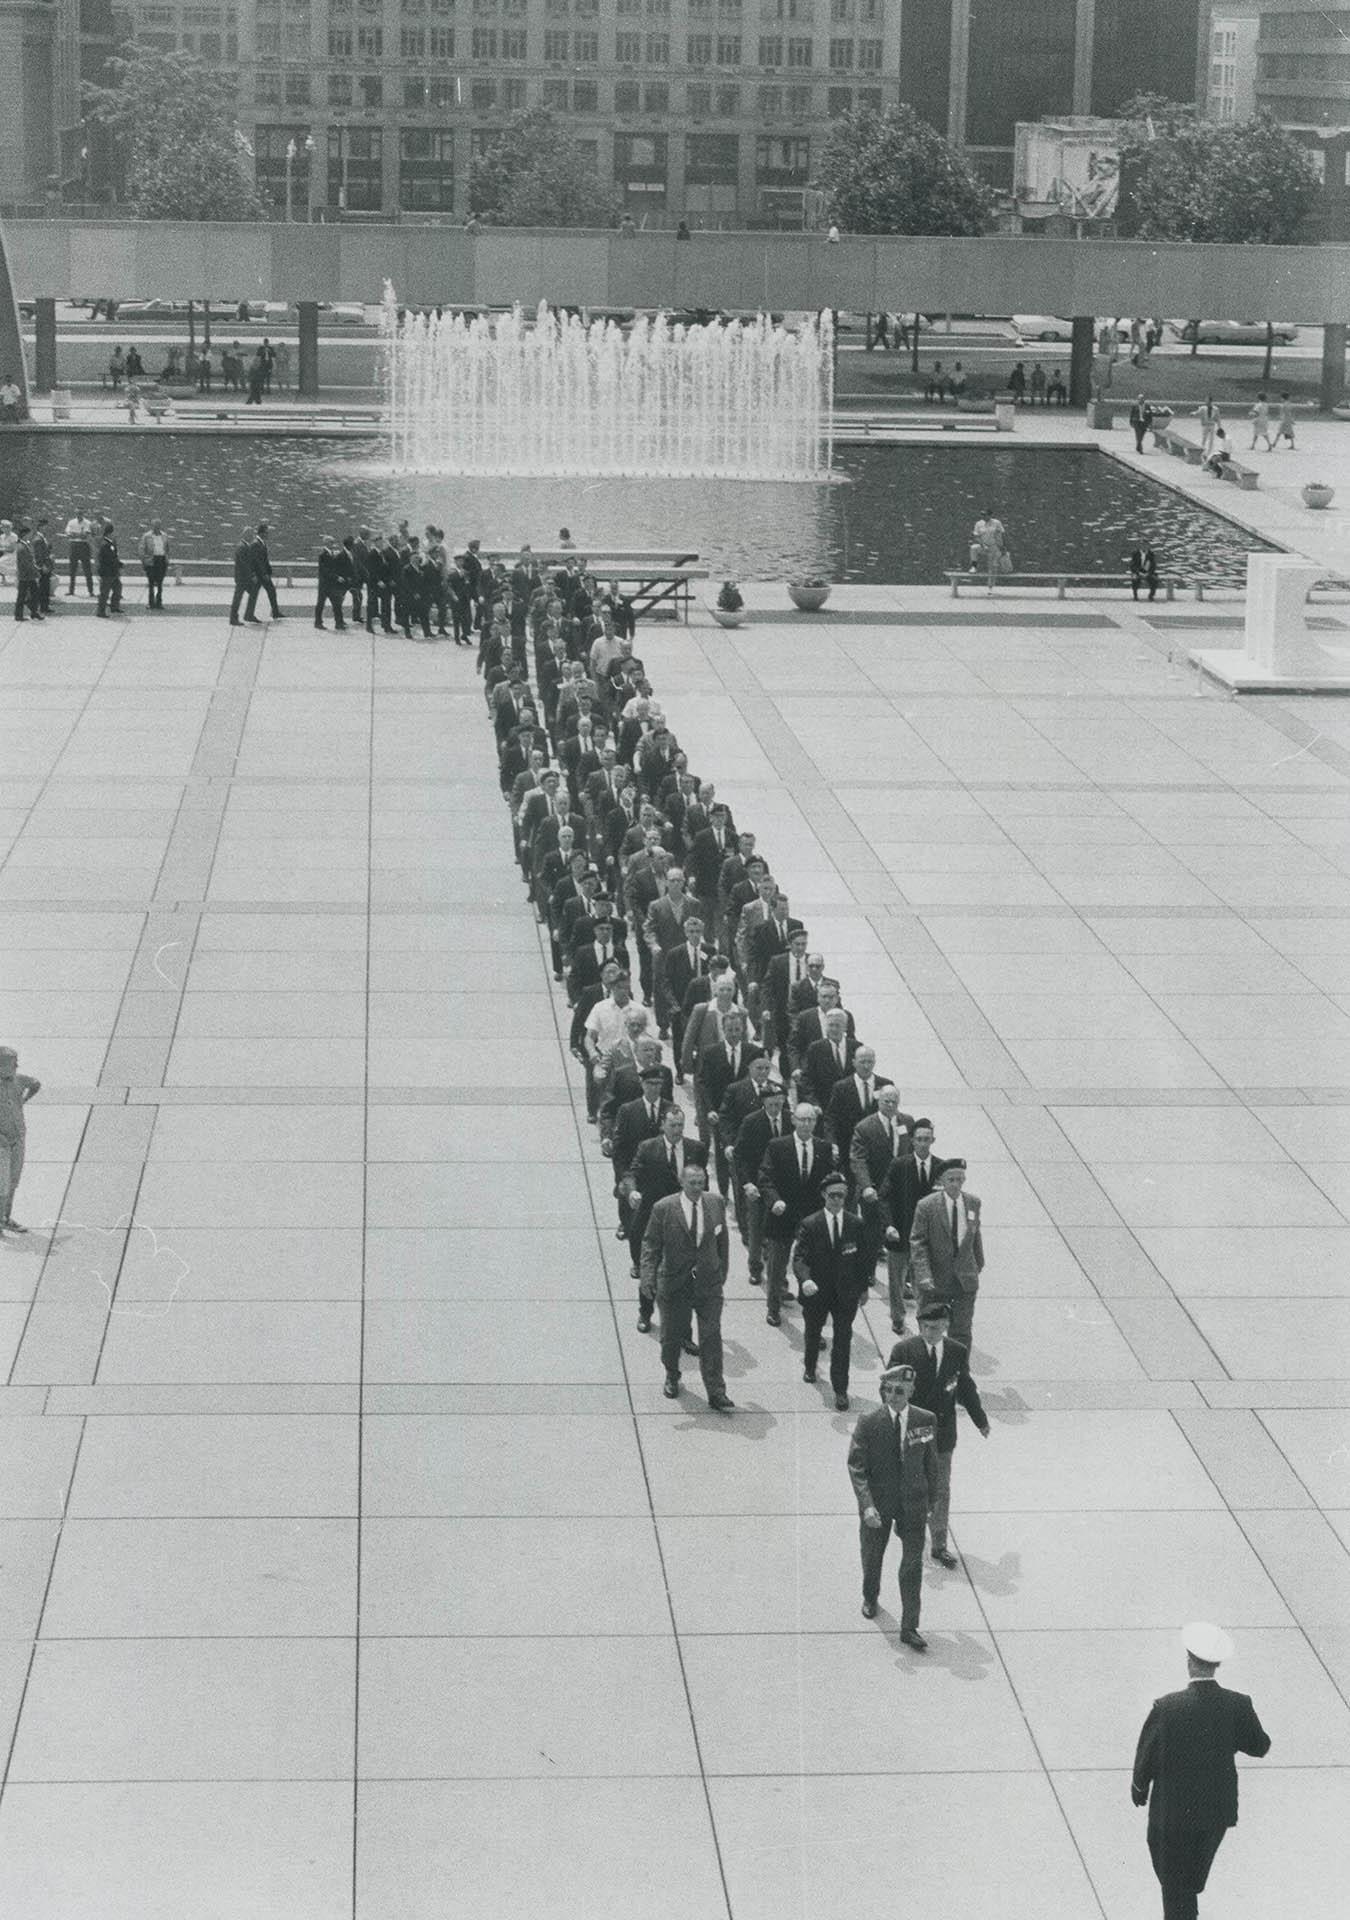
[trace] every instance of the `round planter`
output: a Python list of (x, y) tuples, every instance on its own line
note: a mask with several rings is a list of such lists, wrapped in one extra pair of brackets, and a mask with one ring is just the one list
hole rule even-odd
[(745, 610), (727, 610), (714, 607), (710, 610), (717, 624), (724, 628), (737, 628), (745, 621)]
[(1314, 510), (1323, 510), (1330, 506), (1334, 498), (1334, 489), (1330, 486), (1313, 483), (1307, 483), (1302, 490), (1302, 496), (1307, 507)]
[(812, 586), (790, 581), (788, 585), (789, 596), (798, 609), (810, 612), (818, 611), (825, 605), (831, 590), (828, 584)]

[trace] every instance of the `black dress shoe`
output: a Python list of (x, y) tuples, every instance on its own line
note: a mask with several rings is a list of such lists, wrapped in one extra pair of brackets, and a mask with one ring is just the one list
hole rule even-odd
[(711, 1409), (720, 1412), (729, 1412), (734, 1410), (735, 1404), (725, 1392), (709, 1395), (709, 1405)]
[(635, 1264), (630, 1266), (630, 1277), (634, 1279), (640, 1278), (640, 1268)]
[(644, 1313), (640, 1313), (637, 1322), (637, 1330), (641, 1333), (646, 1333), (651, 1330), (652, 1322), (650, 1315)]
[(766, 1323), (771, 1326), (776, 1327), (781, 1326), (781, 1317), (778, 1313), (772, 1312), (766, 1313)]
[(844, 1411), (848, 1410), (850, 1404), (848, 1394), (837, 1392), (834, 1397), (835, 1408), (839, 1411)]
[(679, 1397), (680, 1389), (679, 1378), (675, 1375), (667, 1375), (663, 1384), (663, 1395), (669, 1399), (675, 1399)]
[(902, 1643), (908, 1646), (918, 1653), (926, 1652), (928, 1643), (916, 1629), (902, 1629), (899, 1637)]
[(864, 1599), (861, 1606), (861, 1612), (863, 1617), (869, 1620), (875, 1618), (878, 1610), (878, 1604), (876, 1600)]
[(763, 1286), (763, 1272), (752, 1272), (749, 1275), (749, 1283), (753, 1286)]
[(688, 1356), (697, 1358), (700, 1354), (700, 1348), (698, 1342), (692, 1340), (687, 1340), (682, 1343), (682, 1351)]
[(804, 1382), (810, 1384), (816, 1384), (817, 1380), (817, 1375), (814, 1369), (805, 1369), (802, 1376)]
[(935, 1547), (932, 1551), (932, 1557), (934, 1561), (949, 1569), (956, 1569), (959, 1564), (957, 1556), (945, 1548), (939, 1549)]

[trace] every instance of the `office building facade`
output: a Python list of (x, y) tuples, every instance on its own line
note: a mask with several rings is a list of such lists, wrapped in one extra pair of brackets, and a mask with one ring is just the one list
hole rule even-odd
[(1312, 237), (1323, 240), (1350, 240), (1350, 0), (1262, 0), (1256, 49), (1255, 102), (1301, 138), (1313, 159), (1321, 184)]

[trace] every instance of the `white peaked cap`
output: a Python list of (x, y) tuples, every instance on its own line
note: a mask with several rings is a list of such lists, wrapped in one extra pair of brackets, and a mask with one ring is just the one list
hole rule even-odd
[(1207, 1664), (1219, 1664), (1232, 1657), (1234, 1650), (1234, 1642), (1222, 1629), (1210, 1623), (1194, 1622), (1183, 1627), (1181, 1636), (1183, 1645), (1188, 1653)]

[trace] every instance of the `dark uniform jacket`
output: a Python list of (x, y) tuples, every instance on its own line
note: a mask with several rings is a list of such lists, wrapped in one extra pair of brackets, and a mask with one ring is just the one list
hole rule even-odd
[(856, 1051), (857, 1042), (846, 1036), (843, 1045), (845, 1065), (841, 1072), (833, 1044), (824, 1036), (807, 1048), (800, 1067), (800, 1090), (803, 1099), (809, 1099), (823, 1110), (828, 1107), (830, 1096), (836, 1081), (852, 1070), (853, 1055)]
[[(793, 1129), (785, 1113), (780, 1114), (776, 1133), (767, 1108), (761, 1103), (747, 1112), (735, 1134), (733, 1149), (733, 1158), (737, 1174), (743, 1184), (757, 1185), (767, 1150), (772, 1142), (789, 1137)], [(724, 1110), (721, 1124), (730, 1126)], [(737, 1089), (728, 1091), (729, 1100)], [(737, 1088), (752, 1082), (737, 1083)]]
[(864, 1113), (855, 1073), (851, 1073), (832, 1085), (826, 1107), (825, 1120), (829, 1136), (835, 1143), (842, 1164), (848, 1164), (854, 1130), (862, 1119), (876, 1110), (876, 1100), (879, 1089), (892, 1083), (884, 1076), (873, 1073), (870, 1086), (870, 1103)]
[(1138, 1806), (1149, 1800), (1149, 1834), (1224, 1829), (1238, 1821), (1238, 1785), (1235, 1755), (1240, 1752), (1260, 1759), (1272, 1745), (1256, 1714), (1249, 1696), (1224, 1688), (1213, 1680), (1197, 1679), (1184, 1689), (1155, 1699), (1140, 1734), (1133, 1770), (1132, 1793)]
[(632, 1162), (641, 1143), (659, 1134), (661, 1118), (671, 1103), (666, 1099), (658, 1100), (656, 1116), (653, 1120), (644, 1098), (640, 1096), (626, 1102), (617, 1109), (612, 1138), (612, 1158), (616, 1181), (631, 1172)]
[(682, 1138), (675, 1147), (676, 1166), (671, 1168), (668, 1143), (661, 1133), (642, 1141), (635, 1152), (629, 1171), (638, 1193), (638, 1213), (634, 1228), (639, 1234), (643, 1231), (652, 1209), (658, 1200), (681, 1192), (680, 1170), (688, 1163), (707, 1166), (707, 1150), (695, 1139)]
[(935, 1154), (929, 1154), (927, 1179), (922, 1175), (919, 1164), (911, 1152), (895, 1159), (886, 1175), (878, 1196), (904, 1248), (908, 1248), (915, 1210), (920, 1200), (936, 1189), (945, 1161)]
[(962, 1342), (945, 1337), (940, 1365), (935, 1366), (928, 1343), (921, 1334), (902, 1338), (893, 1347), (886, 1366), (908, 1364), (916, 1370), (913, 1401), (934, 1414), (937, 1424), (937, 1446), (940, 1453), (954, 1451), (957, 1440), (956, 1407), (958, 1400), (979, 1430), (988, 1432), (988, 1423), (977, 1387), (969, 1371), (967, 1347)]
[(824, 1208), (802, 1220), (793, 1249), (792, 1265), (802, 1299), (808, 1298), (801, 1289), (808, 1278), (818, 1288), (817, 1305), (855, 1307), (867, 1292), (870, 1282), (872, 1261), (861, 1216), (845, 1208), (839, 1216), (839, 1247), (833, 1245), (828, 1212)]
[[(769, 1143), (756, 1180), (766, 1207), (764, 1226), (769, 1239), (791, 1242), (804, 1218), (822, 1206), (821, 1183), (835, 1165), (833, 1149), (819, 1138), (811, 1140), (812, 1157), (810, 1171), (803, 1180), (799, 1150), (800, 1144), (794, 1132)], [(784, 1213), (776, 1216), (771, 1210), (780, 1199), (786, 1204)]]
[(880, 1112), (873, 1112), (855, 1126), (851, 1136), (849, 1152), (849, 1169), (855, 1188), (861, 1193), (871, 1186), (880, 1197), (887, 1174), (897, 1159), (909, 1155), (914, 1117), (898, 1110), (894, 1117), (898, 1152), (893, 1154), (888, 1124)]
[(861, 1514), (868, 1506), (875, 1507), (885, 1523), (894, 1524), (897, 1532), (922, 1527), (938, 1489), (934, 1418), (929, 1412), (910, 1403), (903, 1457), (894, 1421), (885, 1405), (861, 1415), (855, 1427), (848, 1452), (848, 1469)]

